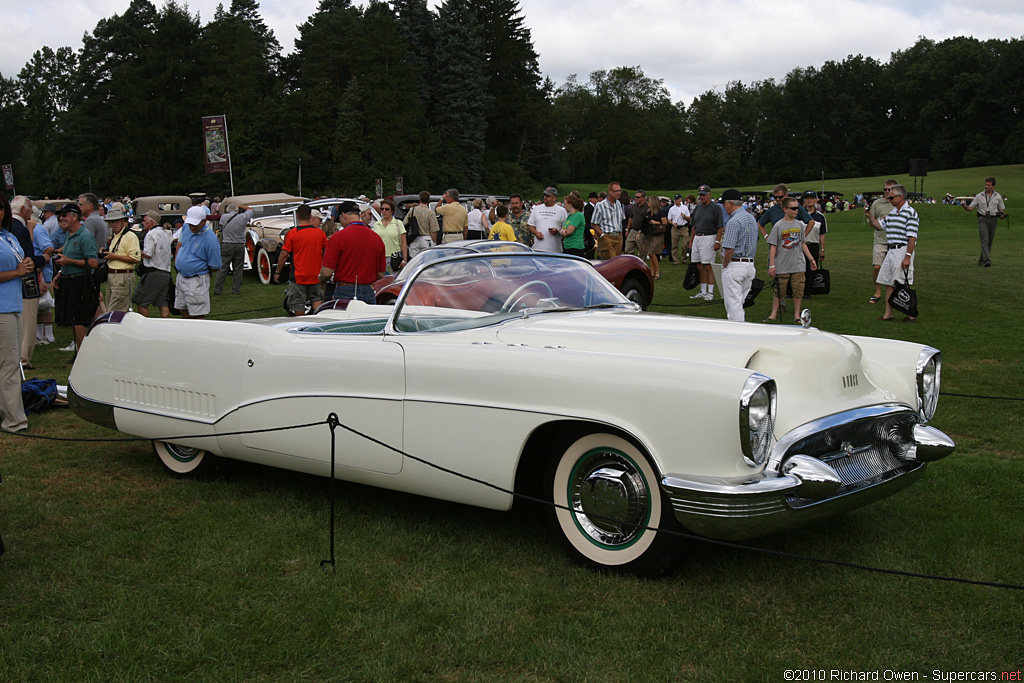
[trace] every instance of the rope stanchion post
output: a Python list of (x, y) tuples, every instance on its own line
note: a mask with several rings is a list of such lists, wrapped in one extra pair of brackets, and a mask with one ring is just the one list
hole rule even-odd
[(336, 565), (335, 556), (335, 503), (336, 497), (335, 493), (336, 443), (336, 428), (340, 425), (340, 420), (336, 413), (331, 412), (326, 419), (330, 429), (331, 436), (330, 440), (331, 444), (330, 449), (331, 454), (329, 492), (330, 503), (329, 536), (329, 559), (322, 560), (320, 564), (321, 570), (326, 573), (329, 567), (331, 574), (335, 572)]

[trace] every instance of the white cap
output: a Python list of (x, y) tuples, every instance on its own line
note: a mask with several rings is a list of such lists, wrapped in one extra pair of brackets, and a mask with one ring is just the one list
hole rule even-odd
[(204, 221), (207, 217), (206, 211), (202, 207), (197, 205), (198, 206), (193, 206), (188, 209), (184, 222), (189, 225), (198, 225)]

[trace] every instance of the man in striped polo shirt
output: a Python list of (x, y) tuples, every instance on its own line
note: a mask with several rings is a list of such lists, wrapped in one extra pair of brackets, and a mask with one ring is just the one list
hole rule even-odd
[[(907, 285), (913, 284), (914, 268), (914, 258), (919, 228), (919, 218), (917, 213), (907, 202), (907, 191), (905, 186), (897, 184), (891, 188), (889, 199), (894, 208), (880, 221), (869, 212), (865, 215), (876, 230), (885, 230), (888, 250), (879, 272), (877, 283), (886, 286), (885, 302), (886, 306), (884, 314), (879, 320), (886, 321), (893, 321), (893, 311), (889, 301), (894, 289), (894, 283), (900, 281)], [(907, 316), (902, 322), (916, 322), (916, 318)]]
[(595, 207), (592, 222), (597, 238), (598, 245), (597, 250), (598, 259), (606, 260), (622, 253), (623, 246), (622, 225), (625, 216), (623, 207), (619, 200), (621, 192), (620, 183), (612, 181), (608, 185), (608, 195), (606, 199), (598, 203)]
[(729, 189), (722, 193), (723, 205), (730, 218), (724, 230), (722, 268), (721, 274), (723, 295), (728, 321), (745, 321), (743, 304), (750, 290), (755, 274), (754, 262), (758, 244), (758, 228), (756, 220), (742, 206), (743, 202), (739, 190)]

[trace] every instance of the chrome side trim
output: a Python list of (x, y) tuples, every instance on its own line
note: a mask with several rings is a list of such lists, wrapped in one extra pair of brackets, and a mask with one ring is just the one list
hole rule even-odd
[(790, 502), (802, 501), (793, 493), (772, 492), (772, 481), (783, 489), (794, 484), (797, 477), (790, 475), (777, 479), (767, 479), (755, 486), (740, 485), (736, 487), (711, 486), (711, 491), (705, 491), (709, 485), (695, 482), (685, 482), (685, 488), (677, 485), (682, 481), (672, 478), (662, 479), (662, 486), (670, 500), (678, 520), (687, 530), (714, 539), (737, 541), (778, 533), (808, 525), (849, 511), (887, 497), (916, 482), (925, 471), (926, 466), (922, 463), (895, 477), (883, 480), (864, 488), (807, 505), (793, 507)]

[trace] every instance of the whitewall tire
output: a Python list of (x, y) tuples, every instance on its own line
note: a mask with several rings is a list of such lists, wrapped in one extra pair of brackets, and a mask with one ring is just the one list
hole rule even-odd
[(154, 450), (165, 470), (173, 476), (181, 478), (198, 478), (208, 476), (216, 472), (221, 462), (221, 458), (201, 449), (160, 441), (152, 441)]
[(547, 479), (547, 490), (557, 507), (549, 508), (549, 517), (572, 558), (594, 568), (632, 573), (644, 576), (659, 575), (671, 571), (685, 540), (663, 530), (679, 530), (675, 515), (660, 491), (658, 474), (636, 446), (621, 437), (605, 433), (594, 433), (577, 439), (552, 458)]

